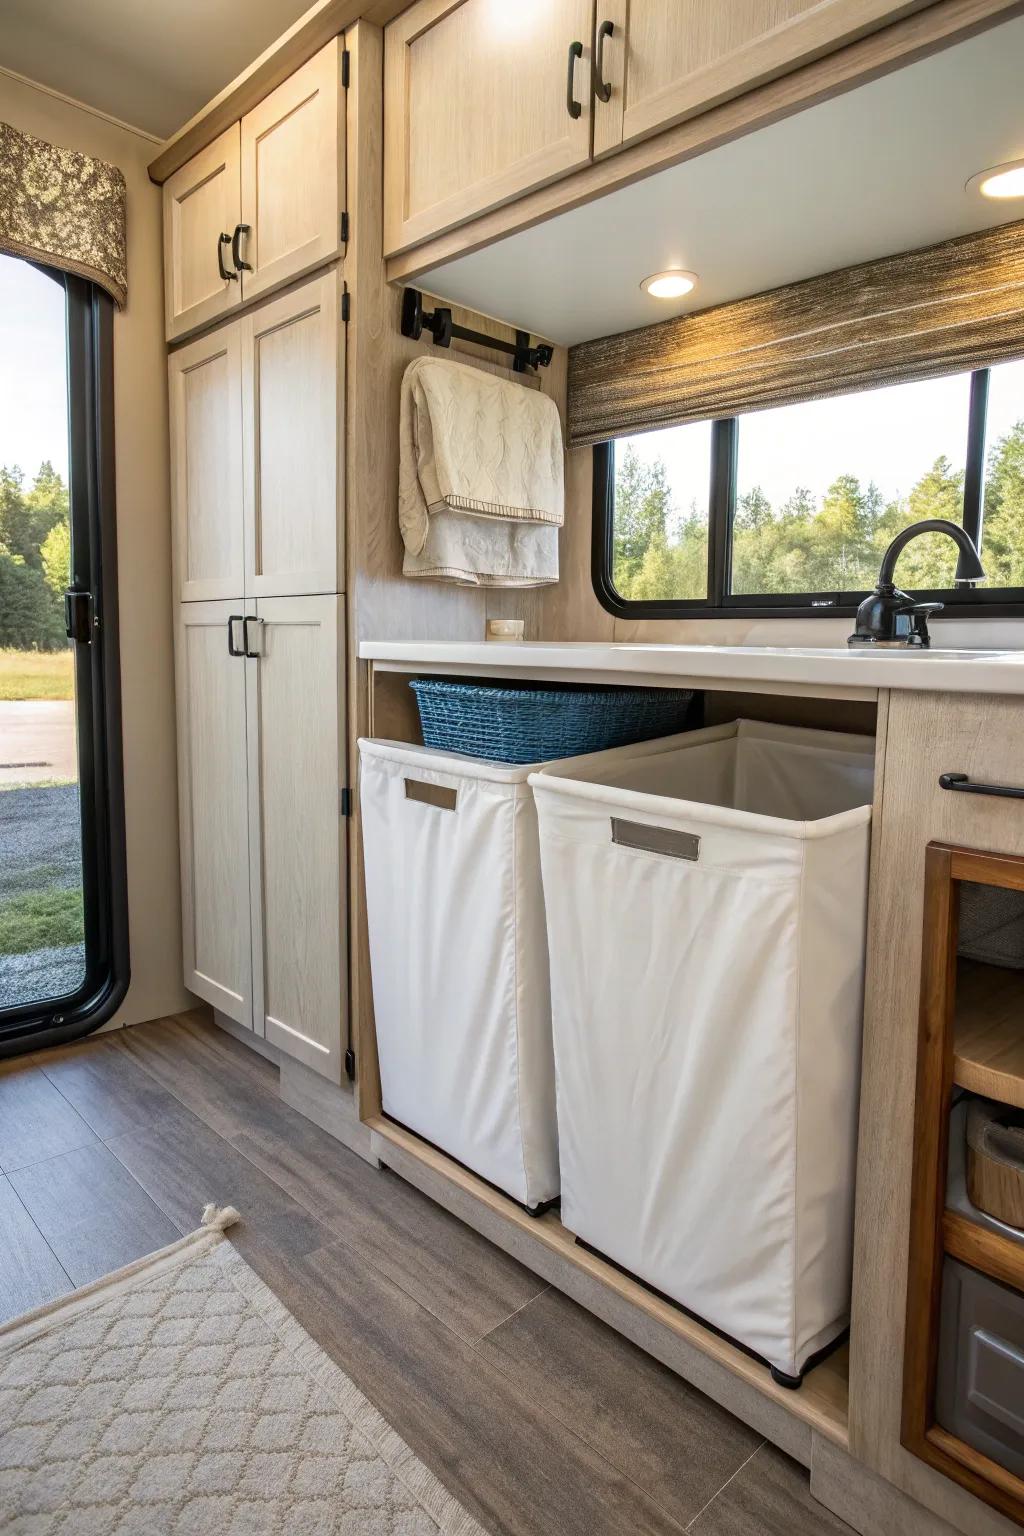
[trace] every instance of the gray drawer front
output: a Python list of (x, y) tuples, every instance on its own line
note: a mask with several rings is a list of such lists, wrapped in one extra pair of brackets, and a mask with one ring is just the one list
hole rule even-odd
[(948, 1258), (944, 1261), (936, 1407), (937, 1423), (1018, 1476), (1024, 1478), (1024, 1295)]

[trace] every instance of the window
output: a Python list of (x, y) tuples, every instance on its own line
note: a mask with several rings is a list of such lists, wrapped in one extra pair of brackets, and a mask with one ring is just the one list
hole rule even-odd
[(11, 257), (0, 255), (0, 1055), (86, 1032), (108, 1018), (123, 996), (128, 977), (113, 512), (112, 426), (112, 302), (90, 282)]
[(988, 580), (973, 592), (952, 588), (957, 548), (940, 533), (916, 538), (900, 557), (896, 580), (906, 589), (931, 595), (962, 611), (995, 613), (1024, 606), (1024, 365), (1023, 360), (982, 370), (794, 404), (709, 423), (690, 424), (605, 443), (595, 448), (594, 580), (600, 600), (613, 612), (664, 616), (692, 614), (850, 614), (875, 583), (884, 550), (901, 529), (926, 517), (961, 522), (979, 545)]

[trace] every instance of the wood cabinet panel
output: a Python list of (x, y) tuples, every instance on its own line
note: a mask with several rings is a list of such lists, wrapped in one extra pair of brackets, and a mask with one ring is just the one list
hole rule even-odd
[(344, 759), (344, 602), (338, 597), (264, 598), (257, 605), (258, 626), (249, 629), (259, 659), (249, 662), (249, 790), (254, 954), (261, 956), (256, 979), (256, 1008), (269, 1042), (335, 1082), (340, 1081), (342, 1046), (347, 1011), (344, 825), (339, 808)]
[(241, 351), (239, 326), (231, 324), (171, 354), (169, 361), (169, 400), (171, 447), (171, 486), (177, 594), (184, 601), (241, 597), (244, 590)]
[(344, 572), (341, 503), (341, 424), (344, 418), (343, 383), (344, 344), (339, 332), (340, 274), (336, 269), (293, 290), (242, 319), (242, 355), (245, 506), (246, 510), (246, 592), (258, 596), (337, 592)]
[[(523, 0), (517, 5), (496, 5), (493, 0), (421, 0), (387, 27), (385, 45), (385, 251), (389, 254), (568, 172), (589, 159), (591, 119), (590, 60), (593, 0)], [(572, 94), (580, 109), (575, 117), (568, 110), (569, 49), (575, 41), (581, 48), (572, 70)]]
[[(181, 858), (184, 977), (189, 989), (242, 1025), (253, 1028), (250, 934), (249, 844), (246, 790), (246, 662), (228, 652), (228, 624), (231, 613), (242, 613), (241, 602), (192, 602), (179, 605), (176, 629), (180, 849)], [(242, 623), (234, 624), (236, 649), (241, 645)]]
[[(227, 313), (241, 302), (241, 283), (231, 263), (230, 246), (222, 244), (221, 235), (230, 238), (240, 218), (240, 183), (239, 178), (240, 128), (236, 123), (167, 180), (163, 189), (165, 309), (166, 338), (172, 340)], [(230, 277), (224, 278), (218, 258), (218, 249)]]
[(894, 4), (892, 0), (728, 0), (601, 0), (597, 2), (597, 25), (609, 19), (616, 29), (604, 46), (604, 77), (613, 89), (609, 102), (595, 105), (594, 150), (596, 156), (663, 128), (805, 64), (928, 2)]
[(241, 222), (248, 227), (239, 249), (251, 268), (242, 273), (243, 297), (250, 299), (332, 259), (341, 250), (340, 215), (344, 205), (345, 149), (344, 93), (340, 82), (344, 41), (338, 36), (242, 119), (240, 156)]

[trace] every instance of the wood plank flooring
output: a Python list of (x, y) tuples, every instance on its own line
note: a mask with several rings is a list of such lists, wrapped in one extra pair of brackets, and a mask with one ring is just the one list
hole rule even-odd
[(374, 1170), (278, 1099), (276, 1068), (221, 1031), (200, 1011), (34, 1055), (0, 1067), (0, 1320), (31, 1308), (168, 1243), (196, 1226), (205, 1202), (234, 1203), (244, 1218), (229, 1236), (249, 1262), (459, 1499), (494, 1536), (621, 1536), (849, 1536), (849, 1529), (810, 1499), (806, 1473), (728, 1414), (389, 1172)]

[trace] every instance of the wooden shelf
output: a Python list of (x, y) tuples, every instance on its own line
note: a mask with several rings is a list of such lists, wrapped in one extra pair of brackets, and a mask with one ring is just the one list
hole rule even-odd
[(980, 1095), (1024, 1109), (1024, 972), (962, 959), (958, 966), (954, 1046), (954, 1081), (960, 1086)]
[(1024, 1290), (1024, 1245), (998, 1232), (971, 1221), (959, 1212), (945, 1210), (943, 1221), (943, 1246), (947, 1254), (983, 1274), (1018, 1290)]

